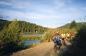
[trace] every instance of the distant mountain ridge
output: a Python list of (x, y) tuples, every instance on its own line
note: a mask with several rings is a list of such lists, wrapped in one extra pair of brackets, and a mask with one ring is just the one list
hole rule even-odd
[(86, 26), (86, 22), (77, 22), (73, 25), (72, 23), (68, 23), (62, 26), (57, 28), (57, 31), (60, 33), (76, 33), (82, 26)]
[[(68, 23), (64, 25), (57, 28), (70, 28), (71, 23)], [(86, 22), (77, 22), (76, 25), (77, 27), (81, 27), (82, 25), (86, 25)]]

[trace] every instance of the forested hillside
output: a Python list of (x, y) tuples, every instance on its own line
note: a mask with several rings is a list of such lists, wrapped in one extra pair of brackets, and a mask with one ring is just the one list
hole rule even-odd
[[(47, 28), (34, 24), (29, 22), (21, 21), (13, 20), (16, 21), (18, 21), (16, 22), (20, 25), (19, 26), (20, 33), (42, 33), (47, 30)], [(0, 31), (5, 28), (6, 29), (11, 22), (12, 22), (14, 21), (11, 21), (0, 19)], [(14, 25), (16, 23), (12, 24)]]
[(83, 25), (86, 25), (86, 22), (79, 22), (73, 21), (70, 23), (68, 23), (60, 27), (57, 28), (77, 28), (75, 27), (79, 28)]
[(73, 32), (77, 32), (77, 30), (78, 30), (84, 25), (86, 25), (86, 22), (79, 22), (73, 21), (70, 23), (68, 23), (64, 25), (57, 28), (57, 30), (63, 33)]

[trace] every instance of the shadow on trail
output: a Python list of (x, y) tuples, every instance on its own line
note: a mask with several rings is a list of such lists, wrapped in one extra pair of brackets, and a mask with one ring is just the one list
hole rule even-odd
[(51, 49), (50, 51), (45, 54), (45, 56), (57, 56), (59, 51), (60, 50)]
[[(58, 56), (63, 52), (67, 50), (67, 46), (71, 46), (70, 45), (64, 46), (66, 45), (62, 45), (60, 49), (59, 49), (58, 45), (57, 47), (53, 46), (52, 48), (45, 52), (47, 53), (43, 56)], [(67, 43), (69, 43), (68, 41)]]
[(54, 47), (48, 51), (45, 55), (46, 56), (58, 56), (58, 55), (63, 48), (63, 45), (60, 50), (58, 47)]

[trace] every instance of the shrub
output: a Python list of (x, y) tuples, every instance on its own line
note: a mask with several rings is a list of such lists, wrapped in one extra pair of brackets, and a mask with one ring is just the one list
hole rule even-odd
[(86, 56), (86, 25), (83, 25), (78, 31), (75, 37), (72, 42), (72, 45), (68, 47), (68, 49), (60, 55), (63, 56)]

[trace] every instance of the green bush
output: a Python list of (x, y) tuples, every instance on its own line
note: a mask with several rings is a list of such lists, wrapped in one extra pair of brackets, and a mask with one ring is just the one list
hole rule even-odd
[(75, 37), (72, 42), (72, 45), (68, 47), (68, 49), (60, 55), (63, 56), (86, 56), (86, 25), (83, 25), (78, 31)]

